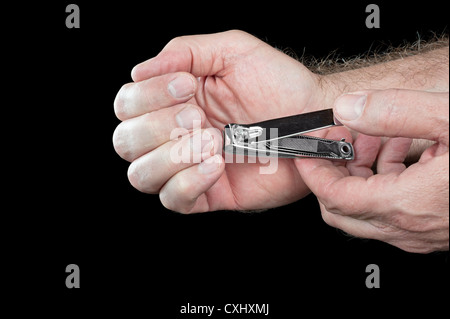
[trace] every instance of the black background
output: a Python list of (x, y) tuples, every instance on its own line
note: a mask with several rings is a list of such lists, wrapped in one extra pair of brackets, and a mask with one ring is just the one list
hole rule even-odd
[[(277, 47), (322, 58), (335, 49), (343, 58), (364, 52), (371, 46), (399, 45), (429, 36), (433, 32), (448, 32), (446, 11), (439, 2), (375, 1), (381, 8), (381, 29), (367, 29), (365, 25), (367, 1), (323, 2), (258, 2), (253, 4), (228, 2), (168, 1), (164, 3), (128, 1), (100, 2), (76, 1), (81, 11), (81, 29), (66, 29), (65, 24), (67, 1), (53, 4), (35, 3), (14, 8), (17, 18), (9, 27), (18, 33), (8, 35), (20, 46), (12, 82), (21, 89), (15, 99), (22, 101), (17, 107), (20, 128), (29, 123), (29, 138), (14, 145), (26, 154), (13, 162), (8, 170), (15, 178), (11, 186), (19, 195), (6, 228), (14, 231), (5, 244), (15, 254), (6, 261), (16, 272), (5, 276), (14, 281), (13, 299), (24, 300), (23, 296), (31, 297), (17, 311), (33, 310), (60, 317), (94, 314), (120, 314), (124, 317), (134, 317), (138, 312), (152, 318), (185, 318), (178, 313), (182, 305), (190, 304), (222, 306), (227, 303), (270, 303), (270, 318), (297, 318), (309, 310), (347, 315), (383, 312), (392, 306), (402, 312), (420, 307), (439, 310), (443, 305), (423, 298), (448, 295), (448, 253), (410, 254), (380, 242), (351, 238), (323, 223), (315, 198), (311, 196), (290, 205), (257, 214), (218, 212), (186, 216), (164, 210), (157, 195), (143, 195), (129, 185), (126, 174), (128, 164), (115, 153), (112, 144), (112, 134), (118, 123), (113, 111), (113, 100), (121, 85), (131, 81), (130, 72), (134, 65), (156, 55), (170, 39), (176, 36), (239, 29), (246, 31)], [(371, 291), (365, 287), (366, 265), (376, 263), (381, 268), (381, 289)], [(65, 288), (65, 266), (76, 263), (81, 269), (81, 289)], [(399, 301), (404, 295), (409, 302)], [(355, 306), (366, 308), (361, 313)]]

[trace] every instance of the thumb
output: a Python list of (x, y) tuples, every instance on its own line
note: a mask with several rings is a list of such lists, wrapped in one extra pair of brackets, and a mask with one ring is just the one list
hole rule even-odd
[(186, 36), (178, 37), (171, 40), (156, 57), (143, 62), (134, 67), (131, 74), (133, 81), (137, 82), (146, 79), (164, 74), (183, 71), (190, 73), (197, 77), (215, 75), (222, 71), (225, 65), (228, 53), (230, 56), (251, 50), (258, 45), (260, 41), (256, 38), (242, 31), (233, 30), (225, 32), (212, 34)]
[(377, 90), (357, 92), (343, 95), (338, 98), (335, 103), (334, 110), (336, 117), (341, 123), (354, 130), (367, 135), (393, 137), (421, 138), (438, 141), (444, 139), (448, 144), (449, 120), (449, 93), (440, 93), (420, 91), (396, 89), (389, 89), (387, 90)]

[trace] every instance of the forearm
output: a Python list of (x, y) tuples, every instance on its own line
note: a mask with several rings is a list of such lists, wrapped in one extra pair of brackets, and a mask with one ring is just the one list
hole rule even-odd
[(409, 89), (436, 92), (444, 92), (449, 91), (449, 46), (404, 58), (347, 71), (334, 73), (320, 76), (320, 82), (325, 97), (324, 106), (329, 107), (333, 105), (336, 98), (340, 95), (347, 92), (353, 92), (368, 89), (386, 89), (390, 88)]
[[(371, 60), (366, 61), (369, 66), (361, 67), (361, 61), (358, 60), (359, 68), (346, 71), (336, 72), (323, 75), (318, 75), (320, 85), (323, 91), (323, 95), (324, 100), (322, 104), (324, 108), (332, 107), (337, 97), (344, 93), (370, 89), (387, 89), (392, 88), (417, 90), (433, 92), (449, 92), (449, 47), (447, 46), (415, 55), (379, 63), (375, 61)], [(414, 139), (406, 159), (406, 163), (411, 163), (416, 162), (424, 150), (431, 145), (430, 141)], [(351, 133), (356, 137), (356, 131)], [(353, 67), (347, 64), (346, 67)]]

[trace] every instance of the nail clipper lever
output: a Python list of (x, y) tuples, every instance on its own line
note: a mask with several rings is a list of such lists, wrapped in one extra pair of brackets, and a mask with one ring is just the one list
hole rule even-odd
[(283, 158), (292, 158), (299, 157), (320, 158), (340, 160), (354, 160), (354, 150), (352, 144), (344, 141), (345, 139), (338, 141), (302, 135), (308, 132), (327, 128), (341, 124), (335, 120), (332, 108), (319, 111), (275, 119), (257, 123), (249, 124), (229, 124), (224, 127), (224, 152), (248, 156), (273, 156)]

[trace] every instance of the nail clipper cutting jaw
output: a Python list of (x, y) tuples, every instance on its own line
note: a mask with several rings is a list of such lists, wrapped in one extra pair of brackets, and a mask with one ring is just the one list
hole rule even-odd
[(332, 109), (328, 109), (320, 111), (275, 119), (267, 121), (245, 125), (246, 124), (229, 124), (224, 127), (224, 152), (247, 156), (251, 156), (264, 157), (268, 156), (284, 158), (306, 157), (313, 158), (321, 158), (337, 160), (354, 160), (354, 150), (352, 144), (344, 141), (345, 139), (338, 141), (302, 135), (308, 132), (327, 128), (341, 124), (335, 120)]

